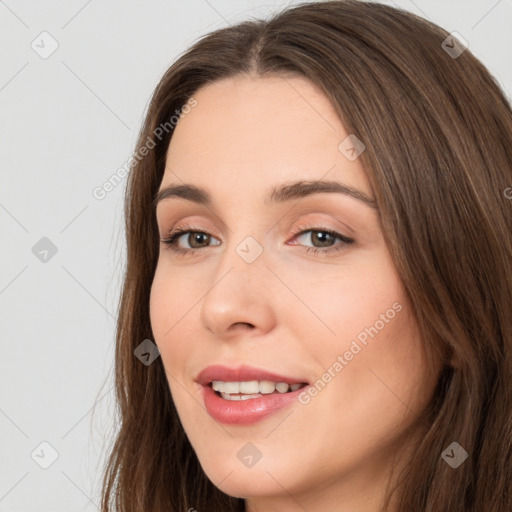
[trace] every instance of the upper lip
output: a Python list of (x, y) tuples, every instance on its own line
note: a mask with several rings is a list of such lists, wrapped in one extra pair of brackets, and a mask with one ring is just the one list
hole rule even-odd
[(245, 365), (234, 368), (221, 365), (213, 365), (205, 368), (201, 371), (196, 380), (200, 384), (204, 386), (209, 384), (213, 381), (233, 382), (262, 381), (271, 381), (277, 383), (283, 382), (290, 384), (296, 384), (307, 383), (306, 379), (294, 378), (273, 373), (268, 371)]

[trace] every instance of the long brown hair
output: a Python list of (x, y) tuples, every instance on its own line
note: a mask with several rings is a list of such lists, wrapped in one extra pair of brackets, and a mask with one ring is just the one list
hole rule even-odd
[[(428, 354), (440, 353), (444, 365), (431, 403), (422, 418), (427, 426), (425, 435), (393, 491), (398, 512), (462, 511), (469, 512), (511, 512), (512, 504), (512, 214), (512, 110), (503, 93), (486, 68), (467, 50), (457, 56), (447, 50), (456, 43), (444, 44), (449, 32), (412, 14), (377, 3), (349, 0), (301, 4), (278, 13), (270, 19), (249, 21), (215, 31), (200, 39), (168, 69), (154, 92), (135, 150), (153, 145), (146, 155), (136, 159), (128, 178), (125, 201), (127, 261), (118, 318), (115, 377), (120, 425), (105, 470), (102, 493), (102, 511), (145, 512), (185, 511), (190, 508), (220, 512), (244, 510), (244, 500), (225, 495), (207, 479), (181, 425), (171, 397), (161, 357), (147, 367), (134, 356), (134, 350), (144, 339), (153, 339), (149, 316), (149, 296), (160, 247), (153, 200), (163, 176), (166, 153), (173, 131), (169, 121), (201, 87), (223, 78), (245, 73), (252, 77), (302, 75), (318, 86), (331, 101), (347, 131), (362, 140), (367, 149), (360, 155), (377, 201), (384, 235), (416, 316)], [(468, 453), (468, 459), (455, 470), (440, 455), (454, 441)]]

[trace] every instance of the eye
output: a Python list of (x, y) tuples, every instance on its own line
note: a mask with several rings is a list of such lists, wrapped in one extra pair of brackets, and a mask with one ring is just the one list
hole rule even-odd
[[(316, 227), (315, 228), (303, 229), (294, 235), (294, 239), (301, 240), (304, 242), (309, 240), (314, 246), (306, 247), (306, 252), (321, 253), (326, 253), (337, 252), (343, 249), (348, 245), (353, 244), (354, 240), (338, 232), (326, 228)], [(341, 243), (335, 245), (337, 239)]]
[[(160, 241), (177, 253), (184, 254), (192, 253), (207, 246), (212, 239), (216, 240), (210, 233), (203, 231), (188, 229), (183, 229), (178, 227), (169, 234), (169, 236)], [(180, 241), (187, 243), (191, 247), (183, 247), (179, 246)], [(219, 243), (213, 245), (219, 245)]]

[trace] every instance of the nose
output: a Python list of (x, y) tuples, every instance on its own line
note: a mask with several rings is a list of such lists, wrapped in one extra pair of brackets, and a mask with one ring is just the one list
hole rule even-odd
[(237, 252), (236, 246), (226, 246), (225, 250), (219, 258), (218, 263), (207, 285), (204, 298), (201, 304), (201, 320), (203, 327), (219, 339), (230, 339), (241, 334), (253, 336), (264, 334), (272, 329), (275, 325), (276, 313), (275, 295), (273, 291), (276, 281), (266, 264), (265, 250), (253, 261), (244, 258), (243, 252)]

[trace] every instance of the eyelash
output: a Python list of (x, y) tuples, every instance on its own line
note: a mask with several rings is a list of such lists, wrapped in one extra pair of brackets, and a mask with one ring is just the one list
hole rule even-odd
[[(326, 233), (342, 241), (342, 244), (336, 247), (328, 247), (324, 249), (315, 247), (306, 247), (306, 251), (316, 254), (336, 253), (344, 249), (348, 245), (353, 244), (354, 240), (328, 228), (300, 226), (293, 235), (293, 239), (308, 232), (317, 232)], [(182, 235), (189, 233), (200, 233), (215, 238), (210, 233), (199, 228), (195, 228), (188, 226), (179, 226), (171, 231), (167, 238), (162, 239), (161, 242), (178, 255), (190, 255), (198, 251), (206, 248), (207, 247), (199, 248), (185, 249), (178, 247), (177, 242)]]

